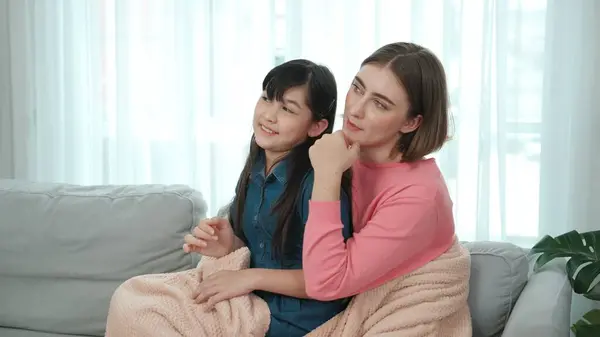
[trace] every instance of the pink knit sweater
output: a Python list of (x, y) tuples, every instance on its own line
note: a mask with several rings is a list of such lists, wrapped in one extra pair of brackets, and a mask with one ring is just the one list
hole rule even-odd
[(367, 164), (358, 162), (353, 167), (353, 217), (354, 235), (344, 244), (339, 202), (310, 202), (303, 246), (303, 267), (308, 295), (318, 300), (329, 300), (351, 296), (377, 287), (388, 281), (421, 267), (442, 254), (452, 245), (454, 238), (454, 224), (451, 200), (443, 177), (434, 159), (427, 159), (414, 163)]

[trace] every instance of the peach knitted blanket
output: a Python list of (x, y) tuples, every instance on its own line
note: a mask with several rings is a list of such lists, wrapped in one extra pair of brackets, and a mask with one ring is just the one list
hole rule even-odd
[[(467, 303), (470, 268), (470, 254), (456, 240), (454, 245), (444, 254), (416, 271), (393, 280), (381, 286), (354, 297), (346, 310), (307, 335), (309, 337), (348, 337), (371, 336), (416, 337), (472, 337), (470, 312)], [(117, 289), (112, 299), (108, 317), (106, 337), (161, 336), (223, 336), (264, 336), (270, 322), (270, 315), (267, 305), (255, 295), (243, 296), (217, 304), (214, 311), (204, 311), (203, 305), (195, 304), (191, 298), (191, 294), (200, 281), (198, 270), (177, 273), (142, 276), (128, 280)], [(204, 257), (198, 267), (204, 276), (222, 268), (232, 270), (248, 267), (249, 251), (244, 248), (218, 260)]]
[(240, 270), (248, 267), (250, 259), (250, 251), (245, 247), (219, 259), (203, 256), (196, 269), (174, 273), (143, 275), (128, 280), (118, 287), (112, 297), (107, 320), (105, 337), (174, 337), (178, 336), (195, 337), (265, 336), (270, 323), (270, 312), (266, 303), (256, 295), (252, 294), (217, 303), (213, 310), (206, 310), (206, 304), (196, 304), (192, 297), (202, 278), (221, 270)]
[(378, 287), (355, 296), (346, 310), (306, 336), (311, 337), (337, 337), (382, 336), (397, 337), (472, 337), (471, 317), (467, 301), (469, 288), (470, 266), (470, 253), (455, 240), (453, 246), (441, 256), (413, 272), (397, 278)]

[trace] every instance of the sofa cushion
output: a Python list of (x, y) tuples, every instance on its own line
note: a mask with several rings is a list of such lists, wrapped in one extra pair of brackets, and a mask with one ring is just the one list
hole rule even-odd
[(206, 205), (200, 193), (184, 186), (145, 185), (141, 186), (97, 186), (87, 187), (70, 185), (29, 183), (10, 180), (0, 180), (0, 314), (0, 326), (24, 329), (48, 333), (96, 336), (103, 336), (108, 306), (112, 293), (124, 280), (140, 274), (170, 272), (193, 268), (195, 261), (182, 251), (183, 236), (206, 214)]
[(494, 242), (467, 242), (463, 245), (471, 252), (471, 269), (469, 303), (472, 317), (473, 331), (473, 337), (499, 337), (520, 294), (527, 282), (529, 266), (526, 251), (519, 247), (510, 243)]

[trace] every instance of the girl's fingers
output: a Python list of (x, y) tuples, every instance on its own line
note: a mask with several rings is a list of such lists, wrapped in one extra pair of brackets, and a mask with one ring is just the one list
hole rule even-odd
[(183, 245), (183, 249), (185, 253), (190, 253), (195, 252), (193, 253), (198, 253), (202, 254), (204, 248), (198, 247), (199, 246), (190, 245), (186, 243), (186, 244)]
[(216, 229), (211, 225), (208, 223), (202, 222), (195, 228), (194, 229), (194, 234), (196, 234), (196, 231), (201, 232), (202, 232), (202, 235), (206, 235), (206, 237), (202, 237), (208, 240), (218, 240), (218, 233)]
[(200, 286), (195, 293), (195, 302), (199, 304), (200, 303), (202, 303), (206, 301), (212, 296), (216, 293), (215, 289), (209, 285), (210, 286)]
[(207, 245), (206, 241), (198, 238), (190, 234), (186, 234), (184, 238), (184, 242), (192, 246), (196, 246), (202, 248), (206, 247)]
[(222, 292), (218, 292), (212, 296), (207, 299), (207, 309), (209, 310), (213, 309), (216, 304), (223, 301), (230, 299), (230, 297), (228, 293), (221, 291)]
[(210, 234), (210, 233), (203, 229), (199, 226), (198, 226), (193, 229), (193, 235), (197, 238), (206, 241), (216, 241), (218, 238), (215, 236)]

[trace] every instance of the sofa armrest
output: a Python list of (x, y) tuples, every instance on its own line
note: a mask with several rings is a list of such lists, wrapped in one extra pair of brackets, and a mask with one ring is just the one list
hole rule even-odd
[(503, 332), (502, 337), (544, 336), (549, 337), (570, 337), (570, 315), (572, 295), (572, 289), (565, 272), (565, 262), (561, 260), (554, 260), (546, 265), (539, 272), (532, 274), (517, 301)]

